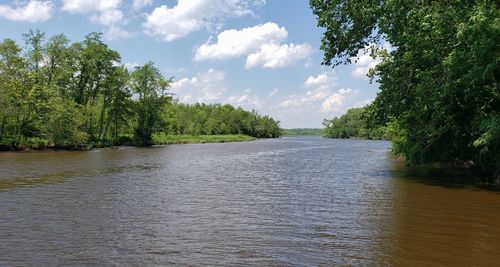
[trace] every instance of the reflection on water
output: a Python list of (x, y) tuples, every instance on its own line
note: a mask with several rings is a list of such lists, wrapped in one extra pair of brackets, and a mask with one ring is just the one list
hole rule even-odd
[[(464, 265), (497, 266), (500, 258), (499, 248), (500, 244), (500, 194), (481, 190), (455, 180), (462, 175), (456, 173), (449, 176), (443, 177), (443, 172), (430, 169), (425, 170), (403, 169), (400, 162), (396, 162), (392, 167), (397, 170), (404, 170), (396, 172), (398, 176), (406, 179), (394, 179), (395, 190), (399, 195), (392, 214), (393, 234), (391, 249), (396, 249), (399, 256), (398, 263), (410, 263), (416, 266), (425, 266), (431, 263), (450, 266)], [(433, 174), (433, 176), (419, 176), (423, 174)]]
[(315, 138), (285, 138), (277, 140), (262, 140), (246, 143), (190, 145), (175, 145), (162, 147), (114, 149), (77, 152), (0, 153), (0, 266), (53, 265), (226, 265), (417, 265), (495, 265), (500, 259), (500, 197), (498, 193), (470, 188), (447, 182), (433, 183), (442, 180), (427, 172), (409, 169), (387, 156), (389, 143), (380, 141), (334, 140)]

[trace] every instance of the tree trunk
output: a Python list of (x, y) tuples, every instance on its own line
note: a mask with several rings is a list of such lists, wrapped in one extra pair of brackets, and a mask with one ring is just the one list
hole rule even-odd
[(98, 142), (102, 142), (103, 141), (102, 138), (104, 138), (103, 131), (104, 117), (106, 109), (106, 100), (104, 100), (103, 104), (99, 117), (98, 124), (99, 122), (98, 128), (99, 126), (98, 135)]
[(6, 121), (6, 117), (8, 116), (4, 115), (2, 119), (2, 123), (0, 127), (0, 141), (3, 140), (5, 127)]

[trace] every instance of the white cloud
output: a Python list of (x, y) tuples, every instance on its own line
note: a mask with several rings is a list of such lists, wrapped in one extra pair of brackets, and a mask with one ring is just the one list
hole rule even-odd
[(202, 73), (192, 78), (184, 78), (174, 82), (170, 90), (178, 97), (180, 101), (188, 103), (211, 103), (220, 102), (223, 95), (227, 90), (224, 80), (225, 78), (225, 73), (221, 71), (213, 69), (209, 69), (206, 73)]
[(136, 62), (126, 62), (125, 64), (124, 62), (124, 66), (130, 71), (133, 71), (135, 68), (140, 66), (140, 64)]
[(259, 67), (275, 69), (289, 66), (300, 60), (307, 58), (312, 53), (312, 47), (308, 44), (281, 44), (288, 36), (287, 30), (272, 22), (241, 29), (240, 30), (232, 29), (224, 31), (217, 36), (217, 41), (213, 42), (211, 38), (197, 49), (194, 58), (197, 61), (210, 60), (221, 60), (243, 56), (247, 55), (245, 66), (246, 69)]
[(101, 12), (118, 9), (122, 3), (122, 0), (63, 0), (63, 5), (62, 10), (68, 12), (72, 14), (89, 14), (95, 12)]
[(44, 1), (30, 0), (27, 4), (23, 5), (18, 5), (14, 8), (7, 5), (0, 5), (0, 16), (13, 21), (24, 21), (33, 23), (38, 22), (46, 21), (52, 17), (52, 11), (53, 5), (52, 1)]
[(290, 95), (282, 99), (282, 100), (278, 105), (278, 107), (297, 113), (307, 111), (311, 113), (318, 112), (336, 112), (345, 107), (345, 101), (356, 95), (358, 91), (347, 88), (338, 90), (335, 89), (337, 78), (333, 72), (329, 72), (316, 75), (317, 76), (309, 76), (304, 83), (305, 90), (303, 93)]
[(219, 60), (242, 56), (257, 50), (263, 45), (267, 43), (277, 43), (287, 38), (288, 34), (287, 29), (269, 21), (268, 23), (262, 24), (252, 27), (244, 28), (240, 30), (233, 29), (224, 31), (217, 36), (217, 43), (212, 43), (210, 39), (206, 44), (201, 45), (196, 51), (195, 60), (199, 61), (204, 60), (215, 59)]
[(89, 15), (92, 22), (104, 25), (109, 26), (115, 25), (123, 21), (123, 14), (120, 8), (123, 0), (63, 0), (63, 5), (62, 10), (68, 12), (72, 14)]
[(201, 73), (191, 78), (183, 78), (177, 81), (172, 84), (171, 91), (181, 102), (188, 103), (219, 103), (226, 104), (226, 103), (249, 110), (262, 108), (265, 102), (260, 99), (258, 95), (253, 93), (251, 89), (247, 89), (239, 93), (230, 94), (225, 81), (225, 73), (219, 70), (209, 69), (207, 72)]
[(106, 30), (105, 35), (106, 39), (111, 40), (117, 40), (129, 38), (133, 36), (134, 36), (134, 34), (125, 30), (124, 30), (117, 26), (111, 26)]
[(313, 87), (326, 86), (332, 86), (336, 85), (337, 80), (336, 76), (331, 73), (322, 73), (324, 74), (319, 74), (316, 76), (309, 76), (304, 84), (305, 87), (309, 88)]
[(185, 36), (194, 31), (199, 30), (204, 27), (209, 27), (215, 24), (220, 24), (227, 17), (238, 17), (246, 15), (253, 14), (252, 8), (263, 4), (263, 1), (237, 0), (178, 0), (177, 5), (170, 8), (165, 5), (155, 8), (152, 12), (146, 16), (146, 21), (143, 25), (147, 34), (157, 37), (165, 41), (169, 42)]
[(325, 99), (321, 105), (320, 111), (323, 112), (335, 112), (340, 110), (344, 104), (344, 102), (348, 97), (352, 96), (358, 92), (348, 88), (346, 89), (342, 88), (332, 95)]
[(371, 53), (375, 50), (383, 49), (384, 50), (390, 51), (394, 49), (387, 41), (380, 46), (376, 44), (371, 44), (367, 45), (364, 49), (360, 49), (357, 56), (350, 59), (354, 61), (354, 69), (351, 73), (352, 77), (362, 78), (366, 77), (370, 69), (374, 68), (381, 62), (381, 58), (377, 57), (372, 57)]
[(153, 0), (133, 0), (133, 9), (137, 10), (141, 10), (143, 7), (148, 6), (152, 4)]
[(368, 54), (364, 54), (359, 57), (359, 59), (354, 64), (354, 70), (350, 74), (354, 77), (366, 77), (370, 69), (375, 67), (381, 62), (380, 59), (374, 58), (373, 58)]
[(288, 66), (299, 60), (306, 58), (310, 54), (312, 50), (311, 46), (308, 44), (295, 45), (294, 43), (288, 44), (279, 45), (272, 43), (262, 45), (259, 51), (255, 53), (248, 55), (246, 62), (245, 68), (252, 68), (259, 67), (270, 68), (274, 69)]
[(131, 37), (133, 34), (122, 29), (120, 26), (125, 23), (124, 15), (121, 9), (120, 9), (123, 3), (123, 0), (62, 0), (63, 3), (62, 10), (72, 14), (87, 15), (91, 22), (106, 26), (105, 33), (105, 37), (109, 40), (117, 40)]
[(322, 101), (329, 97), (332, 92), (329, 88), (324, 87), (320, 87), (313, 90), (309, 90), (301, 94), (297, 95), (294, 94), (289, 96), (285, 97), (279, 105), (280, 107), (288, 109), (293, 109), (296, 111), (300, 111), (304, 108), (309, 107), (315, 105), (317, 101)]
[(259, 109), (263, 107), (264, 102), (259, 99), (258, 95), (252, 93), (251, 89), (248, 89), (244, 90), (243, 94), (238, 94), (230, 96), (228, 98), (226, 102), (232, 105), (239, 107), (241, 107), (246, 110)]
[(111, 10), (106, 10), (98, 14), (92, 15), (90, 18), (92, 22), (104, 25), (111, 25), (116, 24), (122, 21), (123, 19), (123, 14), (120, 10), (116, 9), (109, 9)]

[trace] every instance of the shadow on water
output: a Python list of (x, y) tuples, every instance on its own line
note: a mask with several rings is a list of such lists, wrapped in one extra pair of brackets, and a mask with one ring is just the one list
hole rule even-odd
[(448, 166), (433, 166), (429, 165), (421, 166), (408, 166), (403, 159), (391, 159), (391, 166), (388, 171), (391, 177), (401, 178), (412, 182), (416, 182), (434, 186), (438, 186), (450, 189), (459, 189), (482, 190), (500, 192), (500, 186), (492, 183), (491, 178), (484, 174), (472, 169)]

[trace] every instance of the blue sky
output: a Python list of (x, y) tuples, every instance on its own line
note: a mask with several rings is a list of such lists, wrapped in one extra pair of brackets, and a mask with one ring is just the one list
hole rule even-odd
[(131, 69), (152, 60), (167, 77), (175, 77), (171, 90), (182, 102), (228, 103), (248, 109), (257, 109), (259, 113), (271, 115), (281, 121), (281, 126), (285, 128), (308, 127), (321, 127), (322, 119), (342, 115), (348, 108), (366, 105), (376, 96), (378, 84), (370, 84), (366, 72), (379, 62), (360, 52), (360, 59), (357, 64), (336, 67), (333, 71), (330, 67), (320, 66), (323, 53), (319, 50), (322, 30), (316, 27), (315, 19), (306, 0), (110, 0), (1, 0), (0, 5), (0, 39), (10, 38), (22, 43), (22, 34), (31, 29), (39, 29), (49, 36), (63, 33), (73, 41), (80, 41), (89, 32), (103, 32), (107, 43), (122, 55), (122, 63)]

